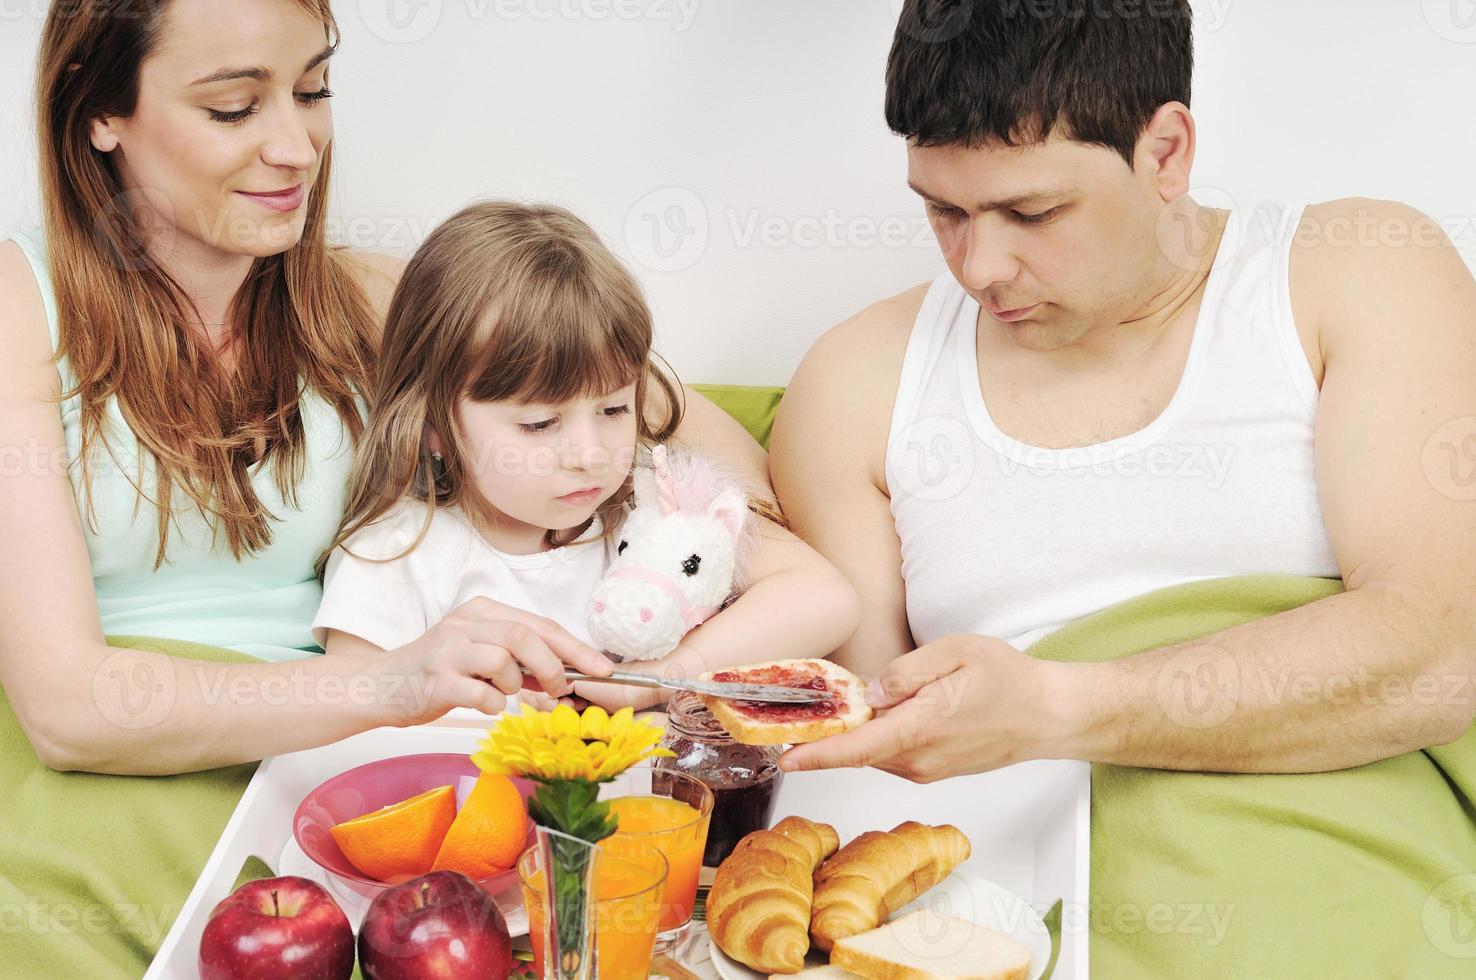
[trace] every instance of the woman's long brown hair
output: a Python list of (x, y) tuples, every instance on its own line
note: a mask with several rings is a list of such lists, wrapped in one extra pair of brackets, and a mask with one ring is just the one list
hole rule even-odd
[[(60, 322), (58, 357), (68, 360), (76, 385), (61, 397), (81, 400), (81, 474), (92, 521), (90, 461), (95, 450), (106, 445), (106, 405), (115, 397), (125, 420), (153, 463), (158, 524), (157, 567), (165, 561), (175, 490), (182, 492), (239, 559), (270, 544), (272, 519), (253, 489), (249, 467), (269, 459), (282, 498), (294, 508), (307, 461), (301, 401), (309, 388), (333, 407), (354, 440), (363, 432), (356, 396), (367, 387), (375, 341), (374, 314), (344, 251), (326, 244), (325, 227), (332, 147), (325, 149), (300, 241), (285, 252), (256, 260), (232, 308), (239, 355), (235, 375), (224, 378), (204, 338), (186, 324), (192, 304), (177, 282), (147, 255), (145, 230), (131, 211), (111, 160), (90, 144), (90, 123), (101, 115), (129, 117), (136, 109), (140, 68), (158, 40), (167, 3), (94, 0), (53, 4), (43, 32), (38, 72), (37, 113), (45, 229)], [(321, 20), (333, 45), (339, 33), (327, 0), (297, 0)], [(133, 485), (143, 494), (142, 454)]]
[[(439, 225), (418, 249), (400, 281), (387, 316), (367, 430), (355, 458), (344, 521), (334, 548), (379, 519), (406, 496), (426, 501), (428, 509), (419, 535), (405, 553), (419, 545), (437, 506), (459, 506), (474, 516), (481, 505), (470, 468), (477, 463), (462, 445), (455, 414), (459, 400), (493, 401), (509, 399), (558, 403), (582, 397), (599, 397), (635, 382), (638, 442), (648, 447), (670, 440), (683, 417), (680, 388), (654, 358), (652, 317), (638, 284), (587, 224), (562, 207), (489, 200), (469, 206)], [(612, 534), (630, 494), (630, 483), (598, 509), (606, 532)], [(444, 471), (432, 469), (429, 434), (439, 438)], [(552, 545), (567, 543), (551, 531), (546, 540)], [(400, 556), (364, 555), (365, 560), (384, 561)]]

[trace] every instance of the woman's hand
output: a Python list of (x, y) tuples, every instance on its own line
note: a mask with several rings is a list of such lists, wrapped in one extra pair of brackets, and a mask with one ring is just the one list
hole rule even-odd
[(595, 676), (606, 676), (614, 667), (607, 657), (572, 636), (555, 622), (487, 598), (475, 598), (459, 606), (417, 640), (368, 662), (366, 670), (377, 677), (379, 695), (395, 725), (408, 726), (432, 721), (455, 707), (469, 707), (492, 715), (504, 709), (507, 696), (527, 688), (560, 698), (573, 690), (564, 673), (566, 666)]

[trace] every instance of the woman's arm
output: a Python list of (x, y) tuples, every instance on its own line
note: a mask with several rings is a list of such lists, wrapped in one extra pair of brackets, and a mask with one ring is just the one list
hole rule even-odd
[(0, 684), (41, 761), (55, 769), (127, 774), (167, 774), (207, 769), (328, 743), (377, 726), (414, 724), (458, 705), (496, 711), (503, 696), (480, 678), (521, 685), (514, 657), (538, 665), (538, 673), (562, 678), (562, 661), (597, 673), (604, 658), (537, 622), (518, 622), (494, 602), (471, 604), (414, 643), (371, 661), (358, 656), (316, 657), (290, 663), (217, 664), (107, 646), (102, 634), (87, 550), (71, 482), (57, 398), (60, 390), (39, 290), (24, 257), (14, 244), (0, 243), (0, 623)]
[(240, 692), (242, 680), (256, 689), (272, 675), (286, 676), (293, 666), (232, 666), (178, 661), (159, 653), (111, 649), (104, 641), (77, 504), (67, 473), (67, 457), (57, 400), (60, 389), (39, 289), (17, 246), (0, 245), (0, 442), (5, 458), (0, 478), (0, 588), (0, 680), (21, 725), (41, 759), (52, 768), (120, 772), (175, 772), (240, 761), (338, 738), (379, 722), (374, 703), (333, 712), (295, 705), (268, 711), (258, 697), (254, 705), (235, 705), (227, 692)]

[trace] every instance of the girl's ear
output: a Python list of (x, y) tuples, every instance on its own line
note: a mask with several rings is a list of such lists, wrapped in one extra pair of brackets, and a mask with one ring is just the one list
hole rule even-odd
[(741, 535), (748, 515), (747, 495), (739, 490), (730, 488), (722, 491), (709, 506), (708, 515), (716, 519), (728, 530), (736, 541)]

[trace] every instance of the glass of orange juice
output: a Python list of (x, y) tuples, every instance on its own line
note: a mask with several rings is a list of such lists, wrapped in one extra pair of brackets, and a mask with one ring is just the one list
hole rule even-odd
[[(594, 945), (598, 980), (644, 980), (649, 974), (655, 939), (661, 917), (662, 897), (667, 874), (667, 863), (663, 854), (651, 844), (637, 839), (610, 837), (600, 843), (595, 865)], [(523, 853), (516, 864), (529, 921), (529, 933), (533, 948), (535, 975), (545, 978), (545, 890), (548, 877), (544, 863), (544, 850), (536, 845)]]
[(649, 842), (665, 854), (669, 867), (656, 946), (657, 951), (667, 951), (679, 941), (692, 916), (714, 800), (711, 789), (697, 778), (674, 770), (653, 768), (649, 762), (633, 767), (601, 788), (601, 798), (607, 800), (619, 824), (615, 837)]

